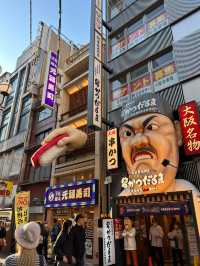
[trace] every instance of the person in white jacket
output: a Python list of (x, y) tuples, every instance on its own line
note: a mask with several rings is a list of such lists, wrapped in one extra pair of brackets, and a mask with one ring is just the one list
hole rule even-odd
[(156, 265), (157, 266), (164, 266), (163, 246), (163, 241), (164, 233), (162, 227), (159, 225), (158, 224), (155, 218), (153, 218), (152, 221), (152, 226), (150, 227), (149, 238), (151, 243), (152, 257), (153, 261)]
[(124, 238), (124, 249), (126, 253), (126, 262), (127, 266), (129, 266), (133, 264), (134, 266), (138, 266), (138, 261), (136, 243), (136, 238), (135, 240), (136, 234), (136, 230), (133, 226), (132, 220), (128, 217), (124, 219), (124, 226), (125, 228), (122, 234)]

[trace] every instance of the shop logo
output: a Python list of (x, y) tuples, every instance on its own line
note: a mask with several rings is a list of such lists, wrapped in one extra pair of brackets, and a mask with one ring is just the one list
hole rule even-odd
[(50, 192), (48, 197), (49, 201), (54, 201), (55, 196), (54, 192)]

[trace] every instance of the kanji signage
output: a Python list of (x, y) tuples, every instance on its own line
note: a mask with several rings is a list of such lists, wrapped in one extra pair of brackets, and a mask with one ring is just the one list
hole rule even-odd
[(90, 54), (89, 65), (89, 78), (88, 101), (88, 110), (89, 108), (88, 117), (88, 126), (96, 128), (101, 129), (102, 121), (102, 54), (103, 56), (102, 49), (103, 40), (102, 33), (102, 0), (91, 0), (91, 28), (90, 49), (89, 56)]
[(13, 190), (13, 182), (11, 181), (0, 180), (0, 197), (11, 197)]
[(64, 207), (79, 206), (88, 206), (97, 204), (97, 195), (98, 197), (97, 188), (97, 180), (93, 179), (92, 180), (82, 181), (71, 183), (70, 184), (57, 186), (49, 187), (46, 192), (45, 197), (45, 207), (50, 208)]
[(49, 54), (48, 58), (47, 67), (46, 77), (46, 81), (44, 85), (42, 100), (42, 104), (48, 108), (52, 109), (53, 108), (55, 103), (56, 87), (56, 82), (58, 63), (58, 56), (56, 52), (51, 51)]
[(108, 130), (107, 133), (107, 169), (109, 170), (118, 168), (118, 143), (117, 128), (113, 128), (115, 129)]
[(25, 191), (27, 192), (21, 192), (16, 194), (15, 201), (15, 220), (16, 226), (27, 223), (29, 220), (29, 213), (30, 195), (30, 191)]
[(195, 101), (191, 101), (191, 102), (184, 104), (179, 107), (179, 113), (181, 126), (183, 138), (185, 154), (188, 155), (192, 155), (199, 154), (200, 152), (200, 130), (198, 112), (197, 105)]
[(113, 219), (103, 219), (103, 264), (104, 266), (111, 265), (115, 264), (115, 250), (114, 233), (114, 226)]

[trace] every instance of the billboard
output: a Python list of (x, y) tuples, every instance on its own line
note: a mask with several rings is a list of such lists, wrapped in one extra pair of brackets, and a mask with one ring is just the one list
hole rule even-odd
[(45, 81), (43, 90), (42, 103), (45, 107), (52, 109), (54, 108), (56, 92), (56, 80), (57, 76), (58, 60), (58, 55), (56, 52), (50, 51), (48, 56), (47, 63), (47, 68)]

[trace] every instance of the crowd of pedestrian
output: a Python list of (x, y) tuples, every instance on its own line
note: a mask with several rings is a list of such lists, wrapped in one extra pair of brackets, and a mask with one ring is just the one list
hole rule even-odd
[[(84, 266), (85, 242), (85, 229), (86, 225), (84, 215), (78, 214), (73, 221), (71, 218), (61, 222), (54, 218), (52, 229), (49, 231), (47, 224), (32, 222), (18, 226), (15, 231), (16, 253), (9, 256), (5, 259), (4, 266), (47, 266), (48, 252), (49, 240), (50, 238), (52, 249), (52, 255), (54, 260), (55, 266), (70, 266), (68, 265)], [(0, 226), (0, 239), (1, 237), (1, 224)]]

